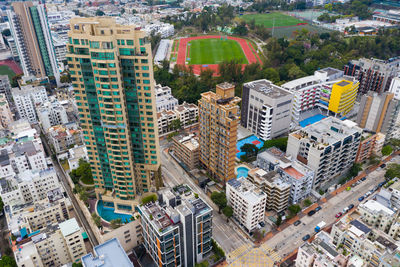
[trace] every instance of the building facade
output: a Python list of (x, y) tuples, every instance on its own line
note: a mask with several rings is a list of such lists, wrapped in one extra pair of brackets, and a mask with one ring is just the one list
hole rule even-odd
[[(285, 155), (285, 153), (274, 147), (272, 147), (257, 155), (257, 166), (268, 172), (269, 171), (276, 171), (280, 176), (282, 181), (290, 185), (289, 203), (296, 204), (310, 195), (313, 185), (315, 172), (309, 167), (299, 161), (295, 159), (291, 159)], [(283, 198), (284, 202), (286, 200)]]
[(188, 103), (184, 102), (183, 104), (174, 106), (174, 109), (170, 110), (163, 109), (162, 111), (157, 113), (158, 124), (159, 128), (159, 133), (160, 135), (168, 133), (177, 129), (173, 129), (173, 121), (178, 120), (180, 121), (180, 125), (184, 128), (193, 124), (198, 121), (199, 109), (195, 104)]
[(268, 140), (287, 133), (289, 132), (291, 117), (292, 103), (293, 95), (288, 91), (276, 85), (269, 81), (264, 79), (250, 82), (243, 85), (241, 117), (241, 125), (257, 135), (264, 140)]
[(168, 188), (159, 197), (159, 202), (150, 202), (144, 205), (138, 206), (142, 225), (144, 241), (144, 246), (156, 265), (160, 267), (172, 266), (182, 266), (193, 267), (197, 263), (201, 262), (211, 251), (212, 225), (212, 208), (205, 203), (201, 198), (196, 198), (192, 192), (188, 197), (184, 193), (178, 198), (179, 193), (170, 191)]
[(44, 131), (48, 132), (49, 128), (53, 126), (59, 125), (63, 125), (68, 123), (68, 117), (65, 109), (60, 103), (60, 102), (55, 99), (51, 99), (51, 100), (44, 103), (43, 102), (41, 106), (37, 107), (37, 112), (38, 118)]
[(4, 94), (9, 104), (13, 103), (12, 102), (11, 87), (11, 85), (8, 76), (9, 75), (0, 75), (0, 94)]
[(390, 85), (393, 78), (396, 77), (399, 71), (400, 58), (394, 59), (390, 59), (386, 61), (372, 58), (372, 59), (362, 58), (358, 60), (352, 60), (344, 67), (344, 71), (345, 75), (354, 76), (360, 83), (359, 89), (359, 93), (365, 94), (371, 91), (378, 93), (382, 93), (389, 90)]
[(175, 106), (179, 105), (178, 104), (178, 100), (173, 96), (171, 92), (171, 88), (167, 86), (156, 85), (155, 88), (156, 94), (157, 112), (161, 112), (163, 110), (173, 110)]
[(54, 126), (49, 128), (48, 135), (49, 140), (50, 144), (54, 147), (56, 154), (67, 150), (75, 146), (80, 146), (83, 144), (82, 131), (74, 124), (69, 125), (60, 125)]
[(28, 85), (26, 86), (12, 88), (12, 94), (16, 108), (19, 114), (20, 118), (28, 120), (31, 123), (37, 123), (38, 121), (36, 110), (36, 106), (37, 106), (48, 101), (48, 97), (46, 91), (46, 89), (42, 86), (35, 86)]
[(54, 48), (48, 24), (46, 10), (45, 6), (41, 4), (35, 5), (31, 2), (15, 2), (11, 4), (13, 10), (8, 10), (7, 12), (11, 33), (14, 38), (22, 68), (25, 76), (47, 77), (54, 76), (58, 85), (60, 77)]
[(267, 194), (263, 192), (260, 188), (258, 188), (252, 183), (244, 177), (240, 177), (239, 179), (235, 179), (229, 180), (226, 186), (226, 195), (228, 204), (232, 207), (233, 211), (233, 215), (236, 220), (244, 226), (249, 233), (256, 229), (257, 225), (261, 222), (264, 222), (264, 217), (267, 200)]
[(329, 117), (325, 119), (294, 132), (289, 135), (286, 154), (300, 161), (315, 171), (314, 187), (318, 188), (322, 184), (339, 175), (347, 171), (355, 161), (363, 130), (354, 123), (348, 120), (342, 121), (333, 117)]
[(393, 77), (389, 90), (389, 92), (394, 94), (394, 96), (396, 99), (400, 99), (400, 77), (395, 77), (394, 79)]
[(384, 134), (390, 138), (391, 134), (395, 131), (396, 122), (398, 119), (400, 107), (400, 100), (395, 99), (393, 93), (386, 92), (379, 95), (375, 93), (371, 92), (366, 95), (363, 95), (360, 102), (359, 112), (356, 121), (359, 126), (360, 127), (370, 132), (380, 132)]
[(150, 190), (152, 178), (159, 173), (160, 166), (158, 133), (157, 129), (155, 96), (150, 43), (146, 40), (145, 33), (132, 26), (124, 26), (116, 24), (114, 18), (72, 18), (70, 25), (68, 51), (67, 57), (79, 113), (81, 126), (90, 162), (97, 195), (105, 201), (113, 202), (130, 209), (134, 206), (132, 200), (137, 196)]
[(357, 154), (355, 162), (359, 163), (369, 159), (371, 156), (375, 155), (380, 156), (385, 140), (385, 135), (381, 133), (372, 134), (368, 133), (363, 133), (359, 148)]
[(180, 135), (172, 137), (173, 143), (172, 151), (175, 157), (181, 161), (187, 168), (191, 170), (197, 168), (199, 165), (199, 146), (198, 137), (193, 134), (187, 135)]
[(234, 96), (234, 85), (227, 83), (217, 84), (216, 93), (211, 92), (202, 93), (199, 102), (199, 120), (200, 134), (199, 138), (200, 148), (200, 162), (212, 176), (224, 183), (235, 177), (234, 170), (234, 166), (236, 155), (237, 130), (239, 121), (239, 106), (240, 98)]
[(355, 103), (359, 85), (359, 82), (356, 82), (348, 80), (342, 80), (333, 84), (330, 96), (328, 109), (338, 115), (343, 116), (350, 112), (353, 108), (354, 104)]
[(14, 118), (10, 108), (9, 102), (7, 100), (5, 95), (4, 94), (0, 94), (0, 128), (7, 129), (10, 124), (10, 123), (14, 121)]

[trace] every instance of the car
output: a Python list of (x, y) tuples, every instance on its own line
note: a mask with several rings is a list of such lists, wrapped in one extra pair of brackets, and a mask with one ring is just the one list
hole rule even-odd
[(348, 207), (349, 211), (350, 210), (354, 208), (354, 204), (350, 204)]
[(348, 212), (349, 211), (348, 207), (345, 207), (342, 212), (342, 214), (344, 214)]
[(317, 212), (323, 208), (320, 206), (319, 206), (315, 208), (315, 212)]
[(282, 211), (277, 214), (281, 216), (281, 217), (285, 216), (285, 211)]
[(342, 212), (338, 212), (335, 216), (336, 218), (340, 218), (343, 214)]
[(317, 212), (314, 210), (312, 210), (308, 212), (308, 216), (312, 216)]
[(360, 179), (362, 180), (363, 181), (364, 181), (368, 178), (364, 177)]
[(298, 226), (298, 225), (302, 223), (300, 222), (302, 221), (298, 220), (294, 222), (294, 226)]
[(378, 184), (378, 187), (382, 187), (385, 183), (386, 182), (382, 182)]
[(362, 196), (358, 198), (358, 202), (359, 200), (360, 202), (364, 200), (364, 198), (366, 197)]
[(386, 166), (386, 164), (384, 164), (380, 165), (381, 168), (385, 168)]
[(350, 191), (351, 189), (351, 187), (346, 187), (346, 191)]
[(368, 197), (372, 194), (371, 191), (368, 191), (365, 195), (365, 197)]
[(261, 222), (258, 224), (262, 227), (266, 226), (265, 225), (265, 222)]
[(306, 235), (301, 239), (304, 241), (308, 241), (306, 240), (310, 239), (310, 235), (308, 234)]

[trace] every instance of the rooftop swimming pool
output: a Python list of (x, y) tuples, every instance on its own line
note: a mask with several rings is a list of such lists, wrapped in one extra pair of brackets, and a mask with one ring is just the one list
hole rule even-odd
[(237, 174), (237, 178), (243, 177), (247, 177), (248, 176), (249, 168), (242, 166), (238, 167), (236, 170)]
[(104, 204), (102, 200), (99, 200), (97, 203), (97, 212), (100, 217), (101, 217), (106, 221), (110, 222), (115, 219), (121, 219), (123, 223), (126, 223), (132, 221), (130, 220), (132, 216), (133, 215), (121, 213), (116, 213), (114, 208), (112, 207), (108, 207), (104, 206)]

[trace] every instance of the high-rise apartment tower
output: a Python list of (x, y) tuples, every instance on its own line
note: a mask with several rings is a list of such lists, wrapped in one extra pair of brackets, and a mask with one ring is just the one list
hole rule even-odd
[(239, 106), (240, 98), (234, 96), (234, 85), (227, 83), (223, 83), (216, 86), (216, 93), (210, 91), (201, 94), (201, 98), (199, 102), (200, 146), (200, 162), (208, 171), (212, 176), (224, 183), (229, 180), (234, 178), (234, 166), (236, 153), (237, 130), (239, 122)]
[(60, 78), (55, 52), (48, 23), (46, 9), (44, 5), (35, 5), (31, 2), (13, 2), (11, 5), (13, 9), (7, 11), (11, 32), (14, 38), (21, 65), (25, 76), (47, 77), (54, 76), (58, 85)]
[(150, 190), (152, 177), (159, 177), (160, 165), (155, 96), (152, 63), (151, 48), (144, 32), (132, 26), (125, 26), (117, 24), (113, 18), (73, 18), (70, 22), (69, 40), (67, 57), (79, 112), (80, 120), (91, 166), (97, 196), (104, 201), (116, 203), (119, 209), (131, 210), (135, 204), (132, 200), (137, 196)]

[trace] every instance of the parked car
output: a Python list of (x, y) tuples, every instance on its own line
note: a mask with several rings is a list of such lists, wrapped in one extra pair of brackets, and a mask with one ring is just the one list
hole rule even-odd
[(350, 210), (354, 208), (354, 204), (350, 204), (348, 207), (349, 211)]
[(320, 206), (319, 206), (315, 208), (315, 212), (317, 212), (323, 208)]
[(371, 191), (368, 191), (365, 195), (365, 197), (368, 197), (372, 194)]
[(338, 212), (335, 216), (336, 218), (340, 218), (343, 214), (342, 212)]
[(265, 226), (265, 222), (261, 222), (259, 223), (261, 227), (264, 227)]
[(378, 184), (378, 187), (382, 187), (385, 183), (386, 182), (382, 182)]
[(363, 181), (364, 181), (368, 178), (364, 177), (360, 179), (362, 180)]
[(302, 221), (298, 220), (294, 222), (294, 226), (298, 226), (298, 225), (302, 223), (300, 222)]
[(380, 165), (381, 168), (385, 168), (386, 166), (386, 164), (384, 164)]
[(345, 207), (342, 212), (344, 214), (348, 212), (349, 211), (348, 207)]
[(314, 210), (312, 210), (308, 212), (308, 216), (312, 216), (317, 212)]
[(277, 214), (280, 215), (281, 217), (285, 216), (285, 211), (281, 211)]
[(358, 198), (358, 202), (359, 200), (360, 202), (364, 200), (364, 198), (366, 197), (362, 196)]
[(308, 241), (306, 240), (310, 239), (310, 235), (308, 234), (306, 235), (301, 239), (304, 241)]

